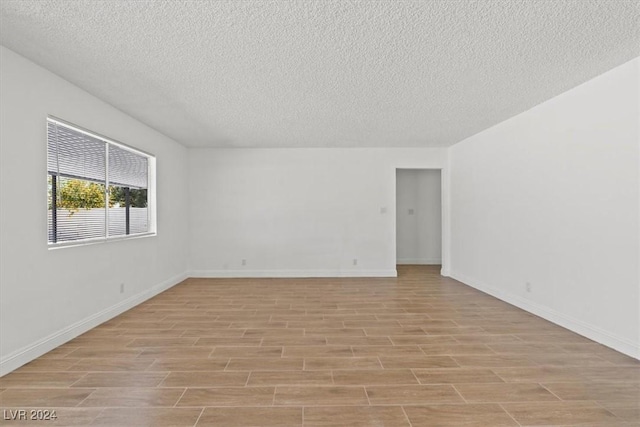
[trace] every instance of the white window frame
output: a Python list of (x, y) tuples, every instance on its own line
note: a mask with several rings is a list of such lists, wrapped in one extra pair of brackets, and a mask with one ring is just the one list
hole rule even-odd
[[(53, 116), (48, 115), (45, 124), (45, 135), (47, 135), (46, 130), (48, 124), (53, 123), (61, 125), (105, 142), (105, 201), (108, 201), (109, 181), (109, 146), (112, 145), (122, 149), (147, 158), (148, 169), (147, 202), (147, 218), (149, 227), (147, 232), (125, 235), (109, 236), (108, 232), (109, 224), (108, 219), (109, 213), (108, 202), (106, 202), (105, 209), (105, 237), (91, 238), (70, 241), (54, 242), (48, 242), (49, 225), (45, 216), (47, 234), (46, 238), (48, 249), (55, 249), (134, 239), (157, 236), (156, 189), (156, 157), (152, 154), (133, 147)], [(45, 139), (46, 146), (48, 149), (48, 135)]]

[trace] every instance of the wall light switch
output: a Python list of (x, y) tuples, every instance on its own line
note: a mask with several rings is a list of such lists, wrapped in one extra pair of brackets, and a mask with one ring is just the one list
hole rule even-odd
[(385, 207), (381, 207), (380, 210), (380, 214), (386, 214), (387, 212), (387, 208)]

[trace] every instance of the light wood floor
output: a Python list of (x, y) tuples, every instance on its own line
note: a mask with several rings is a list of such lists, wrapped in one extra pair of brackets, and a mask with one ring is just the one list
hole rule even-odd
[(57, 421), (37, 421), (36, 425), (189, 426), (299, 426), (535, 426), (541, 425), (640, 426), (640, 366), (639, 362), (438, 274), (439, 267), (404, 266), (398, 279), (191, 279), (96, 328), (0, 379), (0, 405), (6, 409), (40, 408), (57, 410)]

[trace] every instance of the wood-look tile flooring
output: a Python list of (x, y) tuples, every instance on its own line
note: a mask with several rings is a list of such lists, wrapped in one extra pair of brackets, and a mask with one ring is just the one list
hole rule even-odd
[[(3, 409), (56, 409), (57, 421), (37, 421), (36, 425), (187, 426), (483, 426), (640, 426), (640, 366), (639, 362), (452, 280), (439, 276), (439, 266), (403, 266), (397, 279), (190, 279), (60, 347), (0, 379), (0, 404)], [(24, 425), (28, 422), (2, 420), (4, 425)]]

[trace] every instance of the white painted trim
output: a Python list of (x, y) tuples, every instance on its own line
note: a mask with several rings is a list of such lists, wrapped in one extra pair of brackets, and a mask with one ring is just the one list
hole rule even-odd
[(189, 271), (189, 277), (198, 278), (312, 278), (367, 277), (397, 277), (397, 272), (394, 268), (389, 270), (195, 270)]
[(524, 298), (520, 296), (501, 291), (457, 272), (451, 272), (450, 277), (478, 290), (488, 294), (558, 325), (629, 356), (640, 360), (640, 342), (634, 342), (630, 340), (611, 333), (600, 328)]
[(13, 352), (0, 360), (0, 377), (39, 357), (78, 336), (130, 309), (168, 289), (188, 278), (186, 273), (182, 273), (158, 284), (145, 291), (139, 293), (108, 308), (79, 321), (48, 336)]
[(411, 258), (408, 258), (404, 259), (398, 259), (396, 263), (396, 264), (401, 265), (440, 265), (442, 261), (441, 259), (433, 259), (425, 258), (427, 259)]

